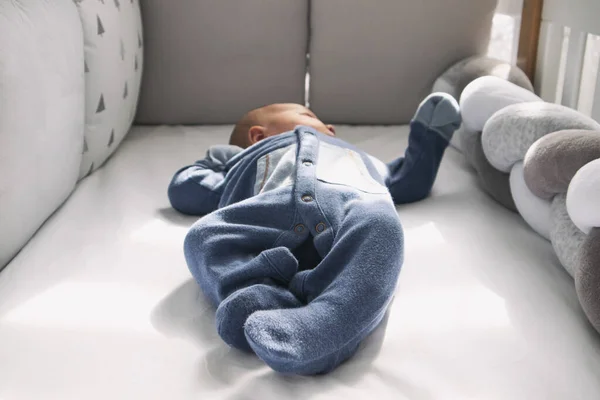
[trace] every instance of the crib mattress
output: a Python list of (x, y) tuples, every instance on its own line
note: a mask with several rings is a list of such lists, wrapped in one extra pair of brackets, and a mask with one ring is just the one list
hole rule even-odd
[[(174, 170), (203, 156), (207, 146), (226, 141), (230, 127), (136, 127), (107, 165), (83, 181), (62, 208), (58, 210), (0, 275), (0, 400), (59, 399), (353, 399), (592, 399), (600, 397), (600, 335), (589, 325), (577, 301), (573, 282), (557, 261), (549, 243), (531, 231), (518, 216), (497, 205), (477, 186), (477, 179), (458, 152), (448, 149), (431, 197), (419, 203), (398, 207), (406, 238), (405, 262), (395, 300), (383, 323), (363, 345), (356, 356), (329, 375), (317, 377), (287, 377), (276, 374), (255, 357), (231, 349), (221, 342), (214, 328), (214, 312), (200, 294), (185, 265), (182, 250), (183, 235), (196, 218), (179, 215), (170, 208), (165, 190)], [(407, 127), (338, 127), (338, 135), (386, 161), (402, 153), (407, 141)]]

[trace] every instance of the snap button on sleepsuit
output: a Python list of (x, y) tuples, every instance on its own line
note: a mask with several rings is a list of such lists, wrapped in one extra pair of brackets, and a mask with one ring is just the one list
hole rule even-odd
[(316, 225), (315, 229), (317, 233), (321, 233), (325, 230), (326, 226), (323, 222), (321, 222)]

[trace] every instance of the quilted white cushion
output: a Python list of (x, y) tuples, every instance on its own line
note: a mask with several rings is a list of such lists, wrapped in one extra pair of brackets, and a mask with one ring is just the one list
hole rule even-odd
[(100, 166), (116, 149), (129, 130), (135, 115), (140, 85), (143, 59), (143, 42), (140, 11), (138, 0), (75, 0), (79, 10), (83, 26), (85, 43), (86, 117), (85, 142), (83, 146), (83, 158), (80, 170), (80, 178), (87, 175)]
[(513, 167), (510, 173), (510, 186), (513, 199), (518, 210), (524, 220), (528, 223), (530, 227), (543, 237), (550, 241), (551, 221), (551, 201), (539, 198), (532, 193), (527, 186), (524, 179), (523, 166), (523, 162), (517, 162)]
[(309, 100), (311, 107), (319, 117), (331, 123), (370, 124), (383, 124), (406, 123), (412, 118), (418, 105), (430, 92), (432, 84), (448, 67), (467, 57), (485, 53), (488, 46), (490, 30), (497, 0), (404, 0), (324, 0), (310, 2), (310, 87)]
[(304, 103), (305, 98), (309, 0), (143, 0), (141, 6), (146, 41), (144, 49), (146, 64), (142, 86), (139, 109), (136, 119), (140, 124), (166, 124), (173, 125), (214, 124), (235, 123), (248, 111), (266, 104), (282, 102)]
[(600, 227), (600, 158), (587, 164), (576, 173), (571, 182), (567, 194), (567, 210), (573, 222), (579, 229), (585, 233), (589, 233), (592, 228), (596, 227)]
[(83, 143), (84, 107), (83, 51), (81, 26), (77, 11), (71, 0), (14, 0), (0, 2), (0, 269), (13, 257), (43, 223), (70, 194), (76, 182), (81, 160), (81, 148)]

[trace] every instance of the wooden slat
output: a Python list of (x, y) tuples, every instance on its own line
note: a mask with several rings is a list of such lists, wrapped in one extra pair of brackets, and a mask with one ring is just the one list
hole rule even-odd
[(581, 31), (596, 35), (600, 35), (600, 0), (545, 0), (543, 11), (543, 20), (551, 21)]
[(538, 45), (540, 32), (542, 11), (543, 5), (543, 0), (524, 0), (519, 42), (519, 47), (517, 60), (517, 64), (527, 75), (531, 81), (534, 81), (534, 77), (536, 69), (536, 61), (538, 50)]
[(600, 43), (595, 35), (588, 35), (585, 52), (581, 77), (581, 82), (577, 107), (577, 110), (588, 116), (592, 115), (592, 109), (594, 102), (596, 79), (598, 67), (598, 61), (599, 57), (596, 53), (600, 48)]
[(535, 80), (535, 91), (541, 98), (548, 102), (555, 102), (557, 91), (557, 86), (559, 75), (561, 54), (563, 41), (564, 29), (562, 26), (544, 21), (541, 28), (538, 57), (537, 58)]
[(514, 17), (513, 34), (511, 48), (511, 64), (516, 64), (518, 57), (518, 53), (520, 37), (520, 33), (521, 17), (520, 12), (519, 15)]
[(567, 55), (567, 63), (565, 72), (564, 89), (563, 88), (562, 104), (573, 109), (577, 109), (581, 82), (582, 71), (587, 39), (587, 33), (571, 29)]
[(594, 101), (592, 111), (592, 115), (591, 115), (596, 121), (600, 122), (600, 68), (598, 68), (598, 72), (597, 75), (595, 88)]
[(562, 104), (565, 75), (567, 63), (567, 55), (568, 47), (570, 36), (571, 29), (568, 27), (563, 27), (563, 39), (560, 46), (561, 50), (559, 65), (559, 71), (556, 84), (556, 92), (555, 99), (552, 101), (558, 104)]

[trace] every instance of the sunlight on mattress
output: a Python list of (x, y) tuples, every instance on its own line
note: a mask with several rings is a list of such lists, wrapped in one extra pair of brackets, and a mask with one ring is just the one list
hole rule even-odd
[(422, 225), (412, 228), (405, 229), (405, 239), (408, 245), (410, 245), (412, 249), (424, 247), (433, 248), (434, 246), (444, 244), (445, 240), (434, 222), (429, 222)]
[[(437, 335), (460, 331), (474, 331), (498, 328), (505, 328), (511, 325), (504, 300), (493, 292), (483, 286), (463, 287), (436, 288), (432, 290), (411, 292), (405, 291), (398, 295), (394, 307), (395, 320), (408, 322), (399, 324), (398, 329), (406, 335), (420, 335), (425, 333), (430, 334), (434, 331)], [(393, 329), (393, 324), (389, 324), (388, 330)]]
[(134, 242), (143, 243), (156, 243), (181, 245), (183, 238), (189, 229), (189, 227), (176, 225), (171, 222), (157, 218), (145, 224), (131, 233), (131, 238)]
[(156, 303), (157, 296), (136, 286), (116, 283), (95, 283), (69, 282), (60, 284), (37, 296), (9, 312), (3, 319), (4, 323), (9, 323), (39, 327), (82, 330), (141, 333), (151, 333), (156, 332), (150, 322), (149, 316), (153, 307)]

